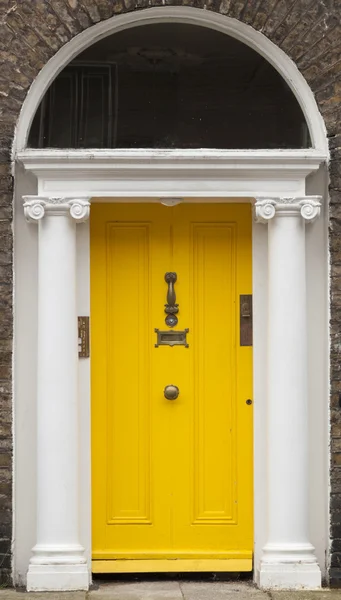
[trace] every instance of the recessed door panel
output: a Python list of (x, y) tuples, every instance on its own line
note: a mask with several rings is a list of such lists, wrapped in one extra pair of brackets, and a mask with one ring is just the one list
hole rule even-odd
[[(193, 389), (193, 400), (194, 445), (193, 449), (194, 471), (194, 510), (193, 523), (236, 522), (236, 489), (232, 482), (236, 479), (235, 426), (235, 381), (232, 375), (236, 370), (235, 317), (236, 296), (235, 283), (235, 229), (233, 225), (197, 224), (192, 227), (193, 237), (193, 286), (191, 291), (193, 299), (193, 325), (196, 335), (193, 341), (194, 384)], [(226, 473), (226, 477), (221, 477), (221, 473)]]
[(150, 233), (148, 224), (133, 224), (129, 225), (109, 223), (106, 230), (107, 279), (106, 283), (108, 307), (107, 320), (107, 348), (108, 360), (107, 383), (108, 388), (107, 417), (107, 466), (108, 478), (107, 495), (108, 523), (151, 523), (151, 512), (150, 433), (150, 400), (151, 396), (150, 357), (151, 335), (149, 317), (149, 262), (150, 256), (149, 239)]

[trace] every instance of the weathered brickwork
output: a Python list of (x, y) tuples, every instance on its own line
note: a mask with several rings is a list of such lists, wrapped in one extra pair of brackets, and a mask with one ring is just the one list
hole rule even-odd
[(341, 584), (341, 412), (338, 404), (341, 391), (341, 139), (341, 0), (16, 0), (0, 0), (0, 266), (0, 566), (3, 580), (10, 578), (12, 529), (11, 520), (12, 437), (11, 412), (12, 289), (12, 182), (10, 160), (10, 152), (15, 126), (22, 103), (32, 82), (42, 67), (64, 43), (93, 24), (123, 12), (145, 9), (151, 6), (186, 5), (217, 12), (241, 20), (262, 32), (287, 53), (295, 62), (315, 94), (328, 131), (331, 152), (330, 175), (330, 239), (331, 265), (331, 423), (332, 438), (331, 479), (331, 522), (332, 550), (330, 576), (332, 585)]

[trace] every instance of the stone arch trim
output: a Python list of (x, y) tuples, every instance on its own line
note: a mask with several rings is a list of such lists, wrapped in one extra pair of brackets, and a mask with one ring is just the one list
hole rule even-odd
[(0, 546), (0, 569), (4, 581), (11, 578), (12, 504), (12, 356), (13, 323), (12, 308), (13, 271), (12, 248), (12, 206), (13, 186), (11, 154), (16, 124), (24, 101), (31, 85), (40, 71), (58, 50), (78, 34), (95, 24), (121, 14), (148, 8), (174, 5), (192, 7), (221, 14), (250, 25), (253, 29), (261, 32), (288, 55), (294, 62), (312, 90), (326, 126), (330, 152), (330, 246), (331, 268), (331, 444), (331, 487), (332, 527), (331, 583), (341, 580), (341, 446), (341, 417), (338, 405), (341, 390), (339, 360), (341, 312), (341, 237), (341, 105), (339, 93), (341, 82), (341, 28), (337, 3), (332, 0), (38, 0), (5, 0), (0, 7), (0, 47), (1, 64), (0, 87), (0, 332), (0, 384), (1, 388), (0, 453), (0, 490), (1, 505)]

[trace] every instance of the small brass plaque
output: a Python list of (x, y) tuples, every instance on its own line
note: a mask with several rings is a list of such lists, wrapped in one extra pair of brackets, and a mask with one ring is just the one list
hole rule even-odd
[(187, 348), (189, 347), (186, 336), (189, 331), (188, 327), (187, 329), (180, 331), (163, 331), (155, 328), (155, 332), (157, 335), (157, 341), (155, 345), (156, 348), (162, 345), (166, 345), (170, 346), (181, 345)]
[(89, 316), (83, 316), (78, 318), (78, 354), (79, 358), (87, 358), (90, 356), (89, 341)]
[(240, 295), (240, 346), (253, 346), (253, 326), (252, 303), (252, 295)]

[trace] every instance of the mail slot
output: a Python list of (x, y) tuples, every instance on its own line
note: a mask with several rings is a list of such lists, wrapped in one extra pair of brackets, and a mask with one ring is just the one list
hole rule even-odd
[(180, 345), (185, 346), (187, 349), (189, 346), (187, 342), (187, 334), (190, 330), (188, 328), (184, 330), (174, 331), (163, 331), (155, 328), (155, 332), (157, 335), (157, 341), (155, 344), (156, 348), (163, 345), (173, 346)]

